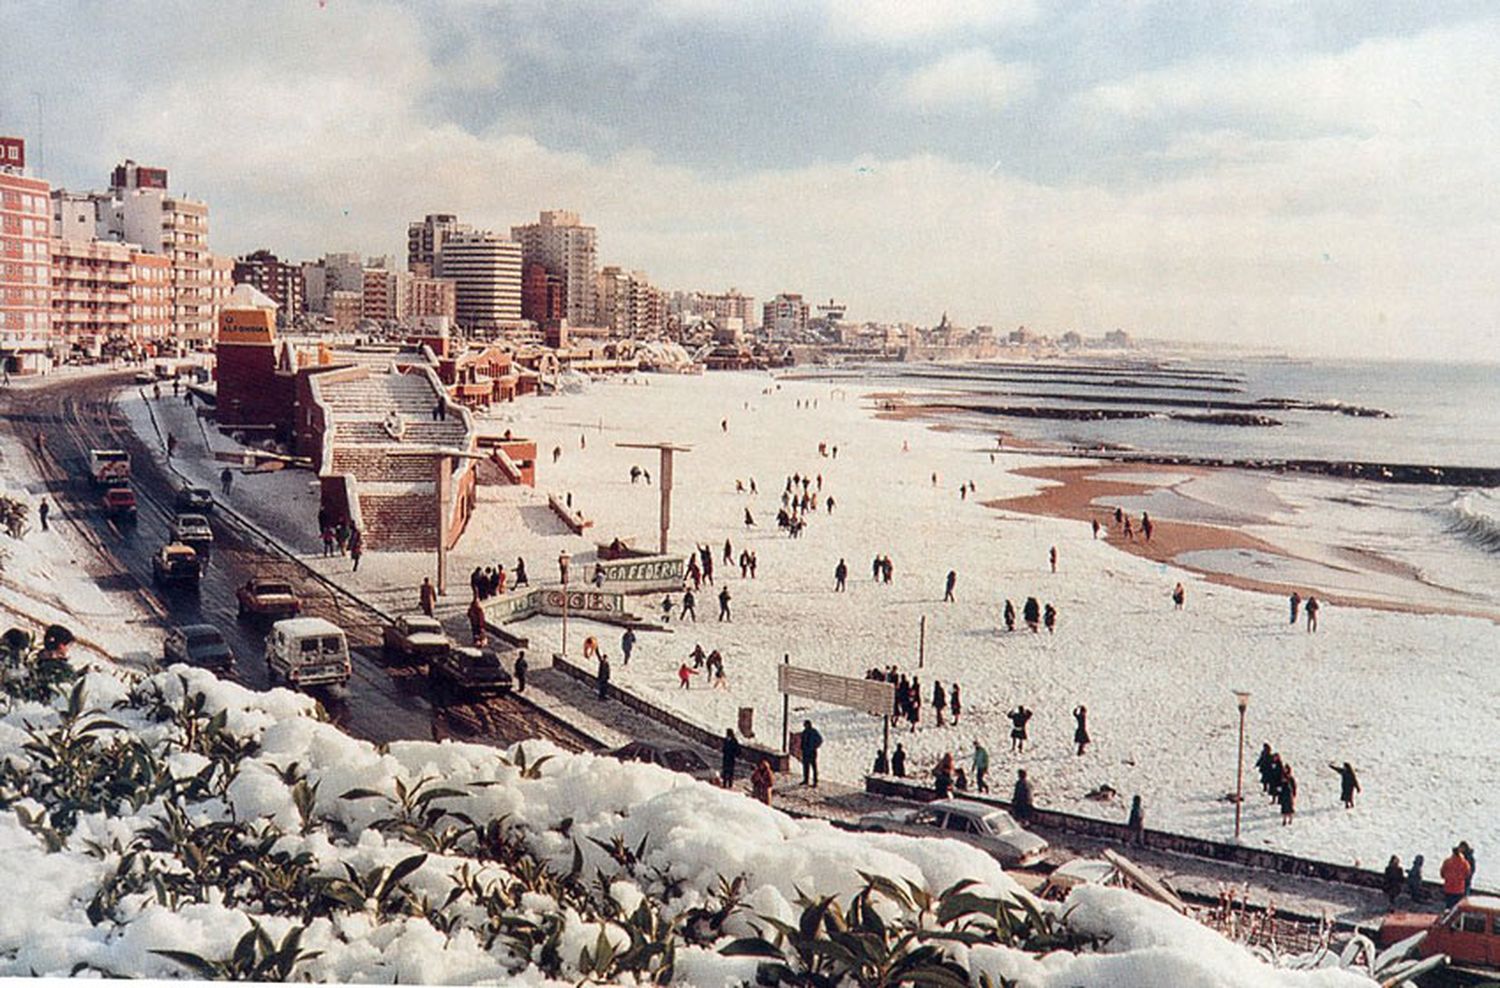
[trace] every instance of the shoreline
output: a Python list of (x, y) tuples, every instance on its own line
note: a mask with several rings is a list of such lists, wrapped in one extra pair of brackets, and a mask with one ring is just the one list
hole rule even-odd
[[(1283, 559), (1328, 566), (1330, 562), (1303, 556), (1233, 527), (1153, 517), (1153, 538), (1149, 542), (1138, 536), (1128, 541), (1113, 523), (1113, 509), (1094, 503), (1099, 498), (1136, 497), (1167, 488), (1160, 484), (1096, 478), (1097, 472), (1159, 474), (1162, 464), (1104, 459), (1092, 464), (1022, 467), (1010, 471), (1017, 475), (1053, 482), (1053, 486), (1029, 495), (983, 501), (986, 508), (1088, 523), (1097, 518), (1101, 524), (1100, 538), (1116, 549), (1198, 575), (1210, 583), (1287, 598), (1293, 591), (1308, 596), (1310, 586), (1287, 581), (1258, 579), (1199, 566), (1179, 558), (1188, 552), (1248, 550)], [(1443, 615), (1481, 618), (1500, 625), (1500, 616), (1485, 611), (1372, 596), (1312, 589), (1323, 602), (1344, 606), (1422, 615)], [(1371, 550), (1347, 547), (1339, 551), (1360, 558), (1366, 571), (1427, 585), (1415, 568), (1390, 559)], [(1188, 476), (1204, 476), (1219, 468), (1173, 465), (1176, 471)]]

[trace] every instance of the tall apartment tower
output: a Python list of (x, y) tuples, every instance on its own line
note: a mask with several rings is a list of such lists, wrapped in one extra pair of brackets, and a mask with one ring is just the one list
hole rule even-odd
[(250, 284), (278, 305), (278, 316), (283, 317), (289, 322), (306, 310), (304, 274), (300, 265), (283, 261), (270, 251), (261, 249), (235, 260), (232, 272), (234, 284)]
[(525, 263), (539, 263), (550, 274), (558, 278), (562, 287), (564, 316), (573, 325), (592, 325), (596, 323), (595, 288), (598, 271), (595, 227), (581, 225), (578, 213), (561, 210), (541, 211), (538, 223), (512, 226), (511, 238), (522, 246)]
[[(110, 201), (100, 203), (97, 219), (98, 237), (136, 244), (149, 253), (163, 254), (169, 259), (173, 334), (179, 343), (209, 345), (215, 337), (215, 261), (208, 248), (208, 208), (205, 203), (168, 193), (166, 169), (145, 167), (129, 159), (115, 168), (111, 176)], [(220, 281), (228, 282), (227, 268)]]
[(522, 245), (489, 232), (454, 233), (446, 237), (436, 255), (436, 273), (440, 278), (451, 279), (455, 285), (456, 323), (469, 330), (492, 330), (507, 322), (515, 322), (521, 320), (522, 270)]
[(408, 242), (407, 269), (410, 273), (422, 276), (431, 276), (435, 270), (436, 256), (446, 238), (451, 235), (474, 232), (468, 224), (460, 223), (455, 214), (427, 214), (422, 221), (413, 222), (408, 225)]
[(0, 137), (0, 363), (7, 373), (26, 373), (47, 370), (53, 341), (51, 311), (51, 233), (52, 213), (49, 183), (25, 175), (25, 147), (23, 139)]

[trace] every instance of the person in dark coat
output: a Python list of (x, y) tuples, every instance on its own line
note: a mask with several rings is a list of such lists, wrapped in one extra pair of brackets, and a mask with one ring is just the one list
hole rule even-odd
[(1320, 609), (1320, 605), (1315, 596), (1309, 596), (1304, 607), (1307, 624), (1307, 631), (1310, 633), (1317, 631), (1318, 617), (1318, 613)]
[(822, 735), (813, 726), (809, 720), (804, 720), (803, 730), (801, 736), (800, 750), (803, 767), (804, 785), (810, 785), (814, 787), (818, 786), (818, 751), (823, 741)]
[(724, 788), (733, 788), (736, 762), (741, 750), (741, 746), (732, 728), (726, 728), (721, 750), (722, 761), (721, 770), (721, 778)]
[(529, 583), (523, 558), (518, 557), (513, 573), (514, 577), (513, 582), (513, 586), (517, 588), (528, 585)]
[(954, 591), (956, 583), (956, 571), (950, 570), (947, 574), (945, 582), (945, 587), (944, 602), (955, 602)]
[(1035, 633), (1039, 630), (1039, 624), (1041, 613), (1041, 606), (1035, 597), (1028, 597), (1023, 607), (1023, 616), (1028, 627)]
[(906, 774), (906, 760), (907, 756), (901, 743), (899, 741), (891, 758), (891, 774), (898, 778), (904, 778)]
[(1015, 631), (1016, 616), (1016, 612), (1012, 602), (1007, 598), (1004, 608), (1004, 621), (1007, 632)]
[(1077, 755), (1081, 757), (1085, 754), (1085, 750), (1091, 740), (1087, 727), (1087, 708), (1083, 705), (1078, 705), (1073, 712), (1076, 726), (1073, 740), (1077, 748)]
[(636, 635), (633, 628), (627, 628), (622, 636), (621, 644), (624, 660), (624, 664), (628, 665), (637, 639)]
[(1013, 791), (1011, 804), (1011, 813), (1018, 819), (1024, 820), (1029, 817), (1034, 809), (1033, 791), (1025, 769), (1019, 769)]
[(1012, 745), (1012, 752), (1020, 753), (1024, 752), (1024, 746), (1028, 737), (1027, 726), (1029, 721), (1033, 715), (1033, 711), (1029, 710), (1022, 705), (1018, 705), (1018, 708), (1007, 715), (1013, 725), (1011, 733)]
[(872, 771), (873, 774), (880, 775), (885, 775), (890, 773), (890, 766), (888, 757), (884, 748), (880, 748), (877, 752)]
[(1263, 792), (1268, 795), (1272, 793), (1272, 780), (1271, 769), (1274, 756), (1270, 744), (1266, 742), (1256, 760), (1255, 765), (1260, 775)]
[(1405, 884), (1405, 875), (1398, 856), (1392, 855), (1383, 873), (1383, 888), (1390, 907), (1394, 908), (1398, 898)]
[(526, 678), (529, 665), (524, 652), (520, 652), (517, 657), (514, 664), (514, 676), (516, 693), (524, 693), (526, 688)]
[(1427, 895), (1422, 874), (1424, 863), (1424, 855), (1418, 854), (1414, 858), (1406, 877), (1406, 890), (1413, 903), (1426, 901)]
[(1465, 896), (1471, 894), (1472, 890), (1473, 878), (1475, 866), (1475, 854), (1471, 846), (1467, 841), (1461, 841), (1458, 846), (1458, 850), (1469, 866), (1468, 878), (1466, 879)]
[(718, 597), (720, 609), (718, 617), (719, 621), (732, 621), (730, 608), (731, 594), (727, 585), (721, 589)]
[(431, 582), (430, 578), (424, 577), (419, 593), (420, 608), (427, 617), (433, 617), (436, 598), (436, 589)]
[(603, 700), (608, 699), (608, 689), (611, 676), (611, 667), (607, 656), (601, 652), (598, 659), (597, 674), (597, 681), (598, 699)]
[(1289, 597), (1290, 619), (1290, 625), (1296, 625), (1298, 618), (1298, 614), (1302, 599), (1299, 593), (1294, 591)]
[(1049, 602), (1045, 606), (1043, 614), (1043, 622), (1050, 635), (1054, 633), (1057, 619), (1057, 612), (1053, 605)]
[(1341, 766), (1330, 762), (1328, 766), (1339, 775), (1341, 780), (1341, 799), (1346, 809), (1352, 809), (1354, 805), (1354, 799), (1355, 793), (1360, 792), (1361, 788), (1354, 769), (1350, 763), (1346, 761)]
[(959, 683), (954, 683), (951, 688), (949, 703), (952, 725), (956, 727), (958, 725), (962, 709), (962, 702)]
[(932, 701), (936, 714), (937, 726), (945, 726), (945, 716), (947, 704), (947, 695), (940, 682), (934, 679)]
[(845, 560), (841, 558), (834, 571), (835, 581), (835, 591), (840, 592), (844, 591), (848, 573), (848, 569)]
[(1295, 778), (1289, 765), (1283, 763), (1281, 782), (1278, 794), (1278, 802), (1283, 826), (1290, 825), (1295, 812), (1295, 804), (1297, 787)]

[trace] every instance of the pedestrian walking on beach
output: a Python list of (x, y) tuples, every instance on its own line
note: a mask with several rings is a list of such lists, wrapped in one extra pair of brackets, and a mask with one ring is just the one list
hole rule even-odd
[(1423, 855), (1419, 854), (1414, 857), (1411, 866), (1407, 873), (1406, 882), (1406, 890), (1413, 903), (1425, 901), (1427, 897), (1426, 890), (1424, 886), (1423, 871), (1425, 860)]
[(1355, 771), (1350, 763), (1346, 761), (1341, 766), (1330, 762), (1328, 766), (1340, 776), (1341, 784), (1341, 800), (1346, 809), (1353, 809), (1355, 794), (1362, 791)]
[(1057, 612), (1053, 605), (1049, 602), (1045, 606), (1043, 614), (1043, 622), (1050, 635), (1054, 633), (1057, 617)]
[(471, 598), (471, 603), (467, 609), (466, 614), (471, 631), (471, 638), (474, 645), (479, 646), (484, 643), (484, 632), (485, 614), (484, 609), (477, 594)]
[(671, 595), (666, 595), (661, 603), (663, 623), (669, 623), (673, 612), (674, 604)]
[(1101, 526), (1097, 518), (1093, 518), (1091, 523), (1092, 527), (1093, 538), (1097, 540)]
[(358, 528), (351, 528), (349, 543), (349, 554), (352, 564), (352, 572), (357, 572), (363, 553), (363, 536)]
[(1124, 519), (1122, 510), (1117, 506), (1114, 510), (1114, 520), (1116, 525), (1118, 526), (1122, 524)]
[(596, 674), (598, 699), (603, 700), (608, 699), (609, 684), (611, 677), (611, 665), (606, 655), (601, 651), (598, 657), (597, 669)]
[(350, 529), (346, 522), (340, 521), (335, 528), (335, 540), (340, 556), (345, 555)]
[(1123, 524), (1123, 533), (1126, 540), (1133, 541), (1134, 535), (1131, 519), (1126, 517)]
[(954, 683), (951, 687), (949, 702), (951, 718), (951, 722), (954, 727), (958, 726), (962, 708), (962, 702), (961, 698), (960, 687), (958, 683)]
[(1289, 597), (1290, 617), (1290, 624), (1295, 625), (1298, 620), (1298, 614), (1301, 603), (1301, 597), (1299, 593), (1294, 591)]
[(1307, 600), (1304, 609), (1306, 614), (1307, 624), (1307, 632), (1312, 633), (1317, 630), (1318, 614), (1320, 608), (1320, 604), (1315, 596), (1310, 595)]
[(1013, 790), (1011, 804), (1011, 811), (1013, 816), (1020, 820), (1024, 820), (1030, 817), (1034, 809), (1033, 790), (1025, 769), (1019, 769)]
[(1145, 541), (1150, 542), (1154, 526), (1147, 512), (1143, 511), (1141, 523), (1141, 530)]
[(741, 750), (741, 746), (732, 728), (726, 728), (721, 749), (721, 782), (724, 788), (733, 788), (736, 762)]
[(43, 532), (49, 531), (49, 525), (50, 505), (47, 499), (43, 497), (38, 506), (38, 517)]
[(836, 592), (844, 592), (846, 588), (846, 582), (848, 571), (846, 561), (841, 557), (834, 571)]
[(1034, 596), (1028, 597), (1023, 607), (1023, 616), (1027, 625), (1034, 634), (1038, 632), (1041, 613), (1040, 602)]
[(419, 591), (419, 601), (422, 612), (429, 617), (433, 617), (436, 598), (436, 589), (431, 582), (430, 576), (424, 578)]
[(1056, 546), (1054, 545), (1049, 550), (1049, 560), (1051, 572), (1055, 574), (1057, 570), (1058, 555)]
[(1018, 705), (1018, 708), (1007, 715), (1012, 723), (1011, 740), (1013, 753), (1024, 753), (1025, 744), (1028, 737), (1028, 724), (1034, 712), (1028, 709), (1023, 705)]
[(1405, 883), (1405, 874), (1398, 855), (1392, 855), (1383, 873), (1383, 889), (1387, 898), (1389, 907), (1394, 908)]
[(902, 744), (898, 742), (895, 750), (891, 757), (891, 774), (898, 778), (904, 778), (906, 774), (906, 763), (907, 757)]
[(774, 780), (774, 774), (768, 759), (762, 758), (752, 772), (751, 781), (752, 794), (753, 798), (770, 807)]
[(818, 787), (818, 753), (824, 738), (813, 726), (809, 720), (804, 720), (803, 730), (801, 734), (800, 745), (800, 751), (803, 769), (803, 784)]
[(696, 670), (688, 666), (686, 662), (680, 664), (677, 674), (679, 679), (679, 689), (691, 689), (691, 677), (696, 674)]
[(1445, 903), (1445, 908), (1451, 908), (1461, 900), (1470, 886), (1471, 869), (1459, 846), (1454, 846), (1450, 855), (1440, 867), (1440, 876), (1442, 880)]
[(1008, 599), (1006, 599), (1003, 612), (1005, 627), (1008, 632), (1012, 632), (1015, 630), (1016, 618), (1016, 612), (1012, 602)]
[(1294, 815), (1297, 787), (1295, 778), (1289, 765), (1284, 763), (1278, 798), (1279, 808), (1281, 813), (1283, 826), (1290, 826)]
[(937, 727), (945, 726), (945, 720), (947, 705), (947, 695), (940, 681), (934, 680), (932, 698), (933, 707), (936, 713)]
[(517, 657), (514, 664), (514, 676), (517, 693), (524, 693), (526, 688), (526, 678), (529, 665), (524, 652), (520, 652)]
[(744, 525), (747, 527), (754, 527), (755, 522), (750, 510), (747, 506), (744, 510)]
[(321, 539), (323, 546), (323, 556), (328, 557), (332, 555), (334, 550), (334, 535), (333, 528), (329, 525), (324, 525), (321, 530)]
[(718, 620), (722, 622), (727, 621), (732, 621), (730, 606), (731, 596), (727, 584), (720, 592), (718, 596), (719, 606), (719, 613)]
[[(1273, 767), (1275, 756), (1268, 741), (1266, 742), (1256, 760), (1255, 765), (1260, 774), (1263, 793), (1268, 794), (1272, 793)], [(1274, 774), (1279, 775), (1279, 770)]]
[(947, 574), (945, 582), (945, 587), (944, 602), (954, 602), (954, 590), (956, 582), (956, 571), (950, 570)]
[(990, 792), (986, 777), (990, 763), (989, 752), (976, 738), (973, 742), (972, 762), (972, 773), (974, 777), (977, 792), (982, 793)]
[(623, 658), (623, 664), (628, 666), (637, 638), (633, 628), (627, 628), (622, 636), (621, 643)]
[(1091, 740), (1087, 727), (1087, 707), (1081, 704), (1074, 709), (1075, 726), (1074, 742), (1077, 747), (1077, 755), (1081, 757), (1085, 754), (1085, 750)]
[(529, 586), (524, 559), (519, 556), (513, 571), (513, 588), (518, 589), (523, 586)]
[(1185, 589), (1183, 583), (1179, 582), (1175, 585), (1172, 595), (1172, 599), (1176, 610), (1183, 610), (1185, 603)]

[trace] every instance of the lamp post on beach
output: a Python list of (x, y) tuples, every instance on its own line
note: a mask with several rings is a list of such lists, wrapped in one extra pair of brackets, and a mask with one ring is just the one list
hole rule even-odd
[(1240, 840), (1241, 826), (1241, 819), (1244, 752), (1245, 724), (1246, 713), (1250, 692), (1235, 690), (1234, 694), (1236, 698), (1239, 714), (1239, 733), (1237, 775), (1235, 798), (1235, 810), (1234, 839), (1237, 844)]
[(568, 591), (570, 554), (564, 550), (560, 552), (558, 560), (562, 585), (562, 631), (561, 652), (563, 656), (567, 657), (568, 607)]

